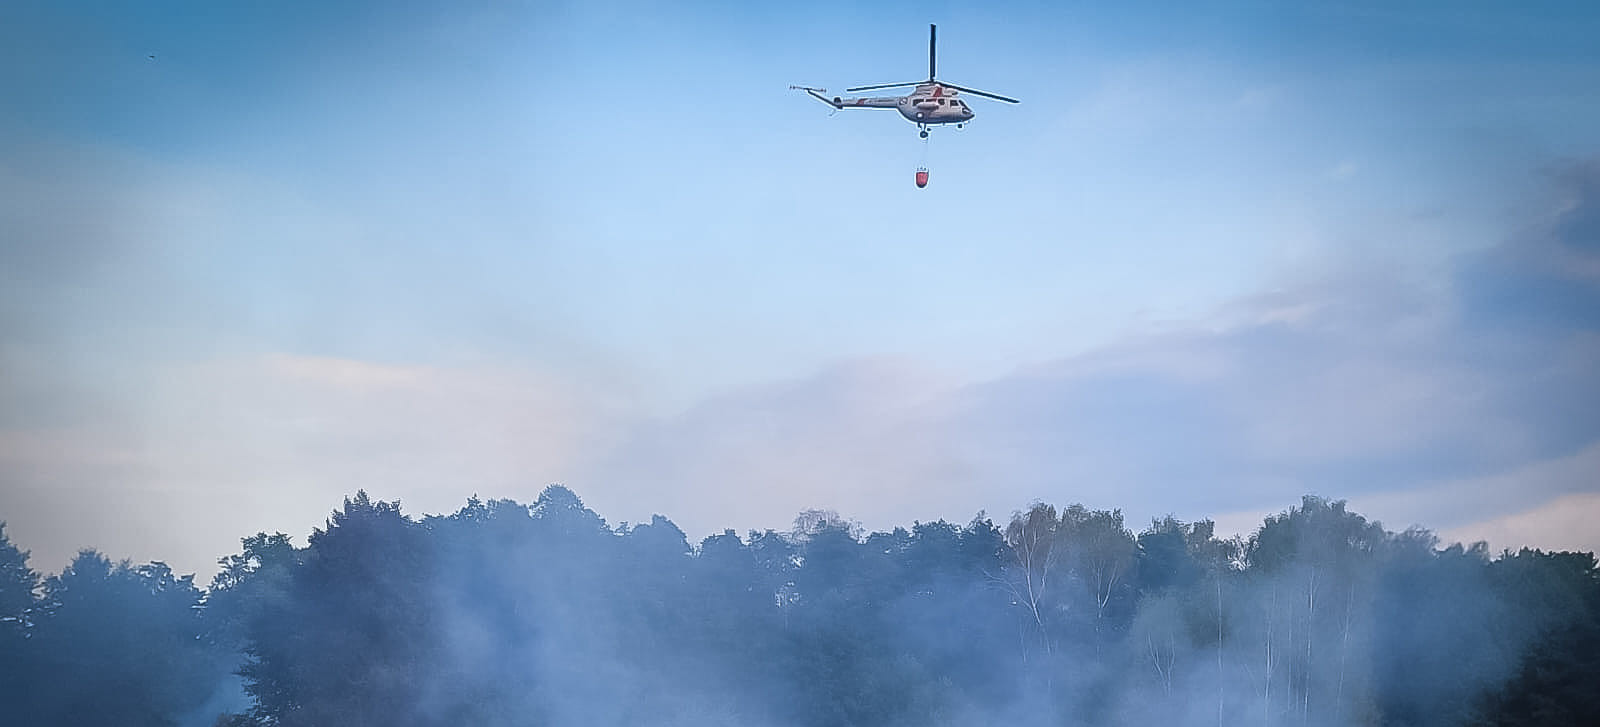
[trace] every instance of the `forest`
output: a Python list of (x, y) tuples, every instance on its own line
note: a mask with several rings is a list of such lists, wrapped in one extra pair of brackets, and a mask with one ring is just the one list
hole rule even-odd
[(1600, 725), (1600, 571), (1591, 553), (1489, 552), (1485, 545), (1443, 545), (1427, 530), (1388, 531), (1336, 501), (1310, 496), (1263, 522), (1249, 537), (1220, 538), (1211, 522), (1161, 518), (1135, 531), (1119, 512), (1037, 503), (999, 523), (981, 513), (965, 525), (939, 521), (872, 533), (830, 511), (803, 511), (790, 531), (726, 531), (694, 543), (668, 518), (611, 525), (566, 487), (554, 485), (530, 504), (472, 498), (455, 513), (417, 517), (359, 491), (298, 546), (285, 533), (251, 535), (204, 587), (159, 562), (137, 565), (85, 550), (57, 575), (39, 574), (0, 528), (0, 724), (210, 727), (369, 725), (626, 725), (780, 727), (1003, 725), (1429, 726), (1433, 725)]

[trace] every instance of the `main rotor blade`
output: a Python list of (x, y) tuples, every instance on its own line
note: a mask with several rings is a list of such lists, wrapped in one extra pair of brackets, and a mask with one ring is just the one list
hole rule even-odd
[(934, 80), (936, 76), (935, 69), (936, 71), (936, 24), (930, 24), (930, 57), (929, 61), (930, 65), (929, 80)]
[(963, 92), (1010, 103), (1020, 103), (1019, 100), (979, 90), (964, 87), (942, 81), (939, 83), (943, 86), (955, 89)]
[(897, 87), (912, 86), (921, 85), (927, 81), (919, 81), (917, 82), (909, 82), (899, 83), (881, 84), (847, 88), (845, 92), (851, 93), (868, 90)]

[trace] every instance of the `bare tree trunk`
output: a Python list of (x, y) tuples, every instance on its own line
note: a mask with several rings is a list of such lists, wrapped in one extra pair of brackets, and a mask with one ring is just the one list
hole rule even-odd
[(1165, 651), (1157, 645), (1154, 638), (1149, 636), (1146, 637), (1147, 651), (1152, 660), (1152, 665), (1161, 681), (1164, 695), (1171, 697), (1172, 674), (1175, 663), (1175, 641), (1169, 634)]
[(1223, 617), (1222, 580), (1219, 573), (1217, 580), (1217, 662), (1218, 708), (1217, 716), (1218, 720), (1218, 727), (1223, 727), (1224, 699), (1223, 678)]
[(1053, 654), (1053, 647), (1043, 616), (1043, 603), (1047, 591), (1049, 574), (1057, 562), (1057, 551), (1052, 533), (1047, 529), (1042, 530), (1029, 517), (1021, 520), (1012, 526), (1018, 529), (1013, 537), (1008, 528), (1007, 542), (1022, 574), (1020, 588), (1015, 577), (999, 579), (1011, 593), (1014, 599), (1023, 604), (1037, 629), (1046, 654)]
[(1273, 622), (1276, 610), (1276, 584), (1272, 589), (1272, 595), (1266, 615), (1264, 649), (1264, 663), (1265, 671), (1263, 697), (1263, 727), (1271, 727), (1271, 697), (1274, 666), (1273, 641)]
[(1349, 636), (1352, 622), (1353, 603), (1355, 584), (1351, 583), (1347, 596), (1347, 605), (1343, 621), (1340, 648), (1340, 663), (1336, 694), (1336, 704), (1342, 707), (1343, 703), (1343, 691), (1345, 678)]
[(1305, 634), (1305, 662), (1302, 671), (1302, 679), (1303, 683), (1301, 699), (1301, 708), (1302, 724), (1308, 723), (1309, 717), (1309, 703), (1312, 686), (1313, 645), (1315, 632), (1314, 623), (1314, 616), (1316, 604), (1317, 585), (1319, 570), (1313, 567), (1309, 579), (1307, 597), (1306, 625)]
[(1293, 604), (1293, 593), (1286, 594), (1285, 619), (1286, 640), (1284, 654), (1286, 677), (1284, 692), (1284, 705), (1280, 713), (1287, 718), (1296, 711), (1296, 663), (1295, 656), (1296, 650), (1294, 640), (1297, 614)]

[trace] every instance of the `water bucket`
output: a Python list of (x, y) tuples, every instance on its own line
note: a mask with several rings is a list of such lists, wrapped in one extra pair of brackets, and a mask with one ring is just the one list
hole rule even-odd
[(918, 188), (925, 188), (929, 179), (929, 172), (925, 169), (918, 169), (915, 174), (915, 183)]

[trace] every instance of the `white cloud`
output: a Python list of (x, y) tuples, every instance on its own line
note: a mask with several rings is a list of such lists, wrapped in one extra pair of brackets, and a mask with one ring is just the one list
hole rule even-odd
[(1582, 512), (1589, 496), (1600, 495), (1600, 441), (1596, 441), (1574, 453), (1525, 463), (1486, 475), (1420, 483), (1413, 487), (1352, 498), (1352, 507), (1382, 520), (1394, 530), (1418, 524), (1436, 528), (1443, 538), (1467, 542), (1489, 538), (1498, 548), (1531, 545), (1556, 548), (1556, 540), (1546, 539), (1557, 532), (1515, 527), (1507, 523), (1526, 524), (1540, 519), (1533, 514), (1555, 515), (1555, 503), (1570, 501)]
[[(651, 423), (613, 455), (622, 466), (596, 474), (597, 489), (625, 480), (646, 482), (655, 510), (681, 519), (691, 533), (725, 526), (773, 525), (802, 507), (834, 507), (875, 527), (934, 517), (964, 518), (980, 507), (1001, 515), (1034, 499), (1124, 508), (1132, 524), (1170, 511), (1186, 518), (1215, 516), (1224, 530), (1244, 533), (1308, 493), (1349, 500), (1355, 509), (1399, 529), (1411, 524), (1447, 528), (1537, 506), (1563, 494), (1596, 490), (1600, 483), (1570, 473), (1599, 470), (1582, 449), (1600, 438), (1600, 420), (1588, 413), (1600, 352), (1578, 322), (1557, 319), (1543, 333), (1505, 332), (1491, 315), (1468, 314), (1448, 286), (1421, 286), (1392, 274), (1357, 269), (1240, 302), (1206, 320), (1124, 340), (1097, 350), (982, 382), (920, 386), (914, 365), (835, 369), (797, 383), (746, 389), (676, 417)], [(1542, 468), (1577, 457), (1565, 480)]]
[(752, 387), (708, 401), (675, 417), (640, 422), (578, 488), (592, 507), (615, 519), (643, 519), (656, 512), (674, 518), (693, 538), (726, 528), (783, 527), (802, 509), (824, 507), (865, 520), (869, 526), (889, 527), (911, 517), (961, 516), (962, 499), (974, 513), (976, 498), (961, 496), (962, 472), (939, 428), (949, 415), (951, 383), (924, 367), (902, 359), (868, 359), (843, 363), (806, 378)]
[(13, 430), (0, 439), (0, 464), (10, 485), (0, 496), (16, 537), (52, 568), (80, 544), (205, 572), (209, 560), (236, 547), (236, 538), (264, 528), (302, 535), (356, 487), (403, 501), (412, 513), (450, 511), (471, 493), (530, 500), (549, 481), (564, 481), (613, 522), (669, 515), (694, 538), (726, 528), (783, 527), (803, 508), (831, 507), (874, 528), (940, 518), (962, 520), (983, 508), (999, 518), (1035, 499), (1125, 510), (1131, 525), (1170, 511), (1184, 518), (1215, 517), (1223, 531), (1250, 532), (1264, 515), (1294, 504), (1307, 492), (1348, 500), (1354, 509), (1396, 528), (1415, 523), (1549, 547), (1571, 542), (1569, 520), (1544, 528), (1560, 510), (1538, 510), (1555, 497), (1594, 493), (1600, 436), (1580, 405), (1571, 417), (1552, 416), (1545, 400), (1579, 404), (1592, 396), (1600, 349), (1565, 331), (1507, 339), (1389, 277), (1345, 276), (1240, 303), (1206, 319), (982, 382), (958, 382), (913, 359), (865, 359), (841, 363), (804, 378), (740, 388), (667, 417), (653, 417), (621, 392), (589, 380), (520, 364), (415, 364), (284, 353), (216, 358), (186, 365), (126, 362), (109, 384), (66, 386), (57, 405), (96, 404), (60, 427)]
[[(537, 322), (484, 322), (497, 300), (467, 305), (447, 294), (491, 277), (488, 262), (429, 247), (416, 266), (385, 267), (385, 244), (414, 234), (403, 219), (354, 224), (335, 205), (312, 204), (291, 192), (217, 173), (103, 161), (42, 176), (39, 167), (0, 168), (0, 189), (19, 193), (5, 213), (43, 205), (49, 214), (23, 216), (25, 238), (0, 250), (29, 287), (0, 292), (0, 323), (26, 322), (29, 336), (0, 341), (0, 514), (42, 568), (57, 568), (78, 545), (201, 571), (256, 529), (302, 535), (358, 486), (422, 513), (452, 510), (469, 493), (530, 500), (547, 481), (565, 481), (612, 521), (667, 514), (694, 536), (730, 527), (783, 527), (801, 508), (832, 507), (875, 528), (935, 518), (963, 519), (981, 508), (1000, 516), (1035, 499), (1125, 508), (1131, 524), (1170, 511), (1188, 519), (1213, 515), (1243, 532), (1308, 491), (1340, 499), (1388, 523), (1470, 527), (1509, 540), (1558, 532), (1545, 502), (1597, 487), (1561, 462), (1599, 437), (1593, 372), (1600, 369), (1600, 339), (1582, 334), (1582, 298), (1536, 298), (1550, 266), (1482, 264), (1460, 289), (1427, 288), (1371, 265), (1249, 298), (1211, 315), (984, 381), (951, 381), (926, 362), (904, 359), (851, 360), (794, 380), (743, 386), (672, 416), (647, 418), (648, 403), (628, 400), (660, 355), (634, 366), (626, 347), (588, 355), (582, 334), (555, 341)], [(540, 356), (571, 348), (566, 364), (465, 362), (402, 354), (507, 338), (507, 328), (532, 334)], [(725, 346), (687, 346), (673, 329), (650, 333), (699, 379), (718, 379), (716, 351), (740, 338), (698, 322), (698, 336)], [(1555, 224), (1581, 234), (1595, 200), (1584, 196), (1559, 208)], [(1476, 300), (1499, 282), (1539, 326), (1523, 326), (1494, 300)], [(1581, 271), (1590, 251), (1569, 245), (1537, 260)], [(801, 306), (770, 330), (782, 338), (818, 314)], [(498, 270), (501, 295), (533, 288), (509, 264)], [(234, 266), (275, 265), (250, 277), (231, 277)], [(794, 346), (815, 359), (829, 356), (826, 343)], [(539, 312), (561, 320), (583, 305)], [(657, 320), (661, 304), (651, 303), (637, 320)], [(460, 277), (455, 287), (432, 279), (443, 271)], [(1124, 104), (1136, 112), (1150, 99), (1135, 95)], [(91, 179), (108, 167), (117, 180)], [(60, 239), (79, 247), (33, 244)]]
[(608, 446), (615, 403), (580, 384), (527, 368), (392, 365), (336, 358), (277, 354), (127, 370), (118, 388), (141, 391), (138, 401), (106, 409), (100, 419), (51, 430), (12, 430), (0, 437), (0, 512), (9, 514), (13, 536), (35, 550), (35, 567), (55, 569), (78, 547), (97, 547), (114, 556), (168, 560), (180, 569), (209, 573), (211, 559), (236, 550), (238, 538), (260, 530), (282, 530), (301, 537), (345, 496), (365, 487), (376, 497), (402, 500), (413, 513), (453, 510), (471, 493), (531, 500), (546, 483), (577, 474), (585, 457)]
[(1528, 510), (1443, 531), (1441, 535), (1446, 542), (1466, 542), (1487, 541), (1493, 551), (1531, 545), (1547, 550), (1568, 550), (1600, 553), (1600, 502), (1600, 493), (1589, 492), (1564, 496)]

